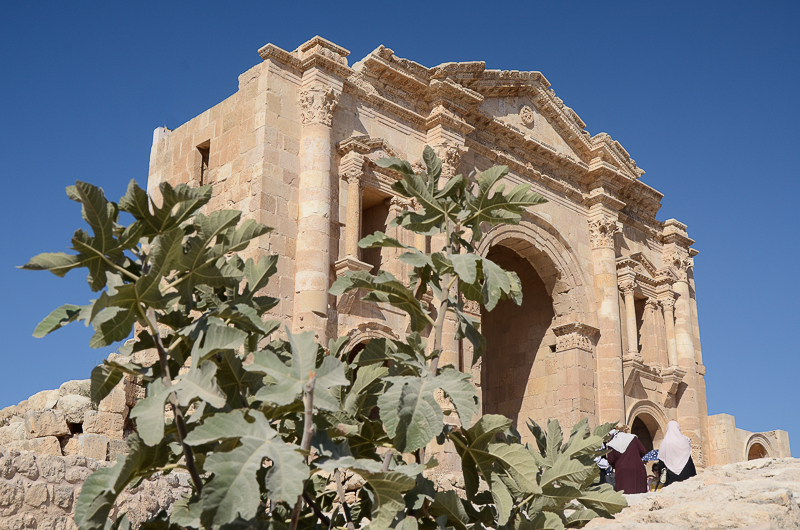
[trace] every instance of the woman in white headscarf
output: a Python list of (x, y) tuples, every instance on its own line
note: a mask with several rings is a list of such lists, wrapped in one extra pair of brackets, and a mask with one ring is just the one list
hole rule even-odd
[[(634, 435), (625, 432), (618, 432), (607, 444), (609, 451), (606, 457), (608, 461), (614, 469), (616, 491), (623, 491), (627, 494), (647, 493), (647, 473), (642, 458), (647, 452), (640, 440)], [(621, 431), (626, 427), (620, 427)]]
[(660, 480), (665, 486), (675, 482), (679, 482), (687, 479), (697, 474), (691, 455), (691, 444), (690, 439), (681, 433), (680, 426), (677, 421), (670, 421), (667, 427), (667, 431), (658, 451), (659, 460), (662, 464), (662, 472)]

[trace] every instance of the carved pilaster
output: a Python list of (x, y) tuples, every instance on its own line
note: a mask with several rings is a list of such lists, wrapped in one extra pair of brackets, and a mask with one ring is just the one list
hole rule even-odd
[(638, 331), (636, 321), (634, 291), (637, 285), (631, 274), (622, 277), (619, 283), (619, 287), (624, 297), (626, 318), (627, 342), (627, 355), (640, 360), (638, 337)]
[(589, 222), (589, 235), (592, 248), (613, 247), (615, 246), (614, 238), (615, 234), (619, 231), (617, 221), (606, 217), (602, 217)]
[(317, 84), (308, 88), (301, 90), (299, 94), (299, 103), (302, 123), (303, 125), (316, 124), (321, 124), (330, 127), (332, 123), (332, 117), (337, 104), (338, 99), (332, 87)]

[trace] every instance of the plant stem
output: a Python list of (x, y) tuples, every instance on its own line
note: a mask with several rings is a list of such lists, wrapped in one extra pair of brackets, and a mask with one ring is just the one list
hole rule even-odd
[(341, 479), (341, 474), (338, 468), (334, 472), (334, 477), (337, 489), (337, 492), (340, 504), (341, 504), (344, 512), (348, 530), (355, 530), (354, 524), (351, 516), (350, 509), (346, 501), (345, 496), (343, 485)]
[(393, 453), (393, 452), (390, 448), (384, 456), (381, 472), (385, 473), (389, 471), (389, 467), (392, 459)]
[[(179, 442), (183, 449), (186, 460), (186, 467), (189, 472), (196, 489), (198, 497), (202, 493), (203, 484), (196, 467), (192, 448), (184, 442), (187, 434), (183, 412), (180, 408), (176, 394), (171, 391), (172, 381), (168, 363), (167, 351), (164, 346), (157, 328), (155, 311), (151, 308), (148, 308), (145, 315), (145, 319), (150, 330), (159, 355), (159, 360), (161, 368), (161, 376), (162, 382), (166, 390), (170, 392), (169, 398), (175, 417), (175, 423)], [(137, 307), (141, 310), (141, 306), (137, 303)]]
[(322, 521), (326, 525), (330, 526), (330, 520), (319, 508), (314, 501), (308, 494), (307, 492), (302, 493), (302, 497), (305, 501), (312, 509), (316, 517)]
[(134, 281), (139, 280), (139, 277), (127, 270), (121, 267), (114, 263), (106, 256), (102, 253), (96, 249), (88, 245), (82, 245), (81, 249), (82, 248), (90, 249), (96, 254), (102, 258), (109, 266), (123, 274), (127, 276)]
[[(309, 380), (304, 389), (303, 399), (305, 407), (304, 420), (304, 430), (301, 445), (301, 450), (307, 453), (309, 449), (314, 432), (313, 417), (313, 397), (316, 377), (314, 372), (309, 371)], [(298, 525), (303, 499), (303, 495), (299, 495), (292, 513), (290, 530), (296, 530)]]

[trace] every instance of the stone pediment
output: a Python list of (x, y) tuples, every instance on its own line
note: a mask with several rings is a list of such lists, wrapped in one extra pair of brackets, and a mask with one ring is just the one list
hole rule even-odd
[(390, 146), (388, 142), (382, 138), (372, 138), (368, 135), (362, 135), (358, 136), (352, 136), (342, 141), (337, 144), (337, 150), (342, 157), (351, 152), (360, 154), (373, 163), (377, 160), (385, 158), (397, 157), (399, 156), (396, 150)]

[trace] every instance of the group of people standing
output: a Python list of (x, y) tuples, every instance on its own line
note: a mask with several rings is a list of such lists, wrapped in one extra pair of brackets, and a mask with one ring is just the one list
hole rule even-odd
[(649, 486), (645, 463), (642, 459), (648, 452), (636, 435), (626, 432), (622, 429), (612, 432), (612, 438), (606, 444), (609, 450), (607, 454), (597, 460), (601, 473), (601, 483), (606, 482), (611, 483), (616, 490), (628, 494), (645, 493), (649, 490), (656, 490), (676, 482), (683, 481), (697, 474), (691, 455), (691, 446), (689, 438), (682, 434), (678, 421), (670, 421), (665, 436), (658, 449), (658, 461), (653, 465), (654, 475)]

